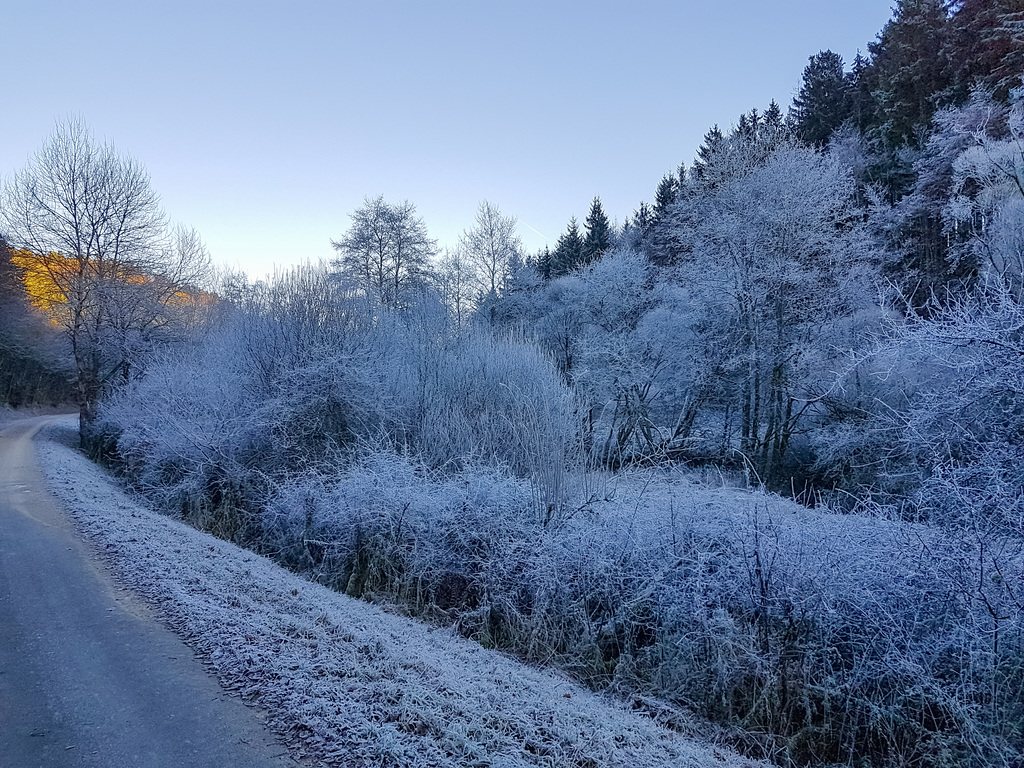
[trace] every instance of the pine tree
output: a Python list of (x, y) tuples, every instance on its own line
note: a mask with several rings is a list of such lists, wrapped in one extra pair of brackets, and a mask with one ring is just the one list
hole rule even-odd
[(871, 126), (876, 123), (876, 102), (873, 94), (878, 84), (877, 74), (870, 60), (858, 51), (855, 57), (850, 75), (851, 83), (851, 117), (855, 125), (862, 134), (866, 134)]
[(554, 258), (552, 253), (546, 244), (543, 250), (538, 253), (535, 266), (538, 275), (544, 280), (549, 280), (553, 277), (554, 267)]
[(777, 102), (773, 99), (770, 103), (762, 118), (763, 128), (765, 132), (776, 132), (785, 130), (785, 122), (781, 108)]
[(811, 57), (803, 73), (803, 83), (793, 102), (792, 111), (797, 137), (809, 145), (820, 146), (827, 144), (833, 132), (852, 116), (852, 84), (844, 69), (842, 57), (827, 49)]
[(584, 243), (579, 230), (579, 226), (576, 218), (572, 216), (566, 231), (558, 239), (552, 258), (552, 277), (559, 277), (569, 274), (583, 264), (583, 255)]
[(760, 135), (762, 124), (762, 119), (756, 107), (748, 113), (751, 133), (752, 136), (756, 136)]
[(752, 137), (753, 131), (747, 117), (746, 113), (744, 113), (739, 116), (736, 129), (736, 133), (743, 138), (748, 139)]
[(951, 64), (951, 83), (943, 98), (947, 103), (959, 105), (965, 104), (973, 87), (980, 86), (992, 92), (997, 101), (1008, 103), (1010, 90), (1021, 85), (1021, 76), (1024, 71), (1024, 0), (960, 0), (955, 14), (950, 21), (945, 53)]
[(703, 141), (697, 152), (697, 157), (694, 162), (690, 174), (698, 181), (703, 181), (709, 166), (713, 164), (715, 158), (725, 145), (725, 138), (717, 123), (705, 135)]
[(596, 196), (593, 201), (585, 223), (586, 233), (583, 246), (583, 263), (590, 263), (601, 258), (611, 246), (612, 237), (611, 226), (607, 216), (604, 211), (600, 198)]
[(691, 180), (690, 174), (687, 169), (686, 164), (681, 162), (676, 172), (676, 178), (675, 201), (679, 201), (686, 197), (689, 191)]
[(670, 205), (675, 202), (678, 189), (678, 182), (676, 177), (672, 172), (668, 172), (660, 181), (655, 193), (654, 214), (655, 221), (659, 221), (663, 219)]
[(633, 225), (642, 239), (649, 231), (654, 221), (654, 218), (651, 206), (642, 200), (637, 209), (633, 214)]
[(877, 41), (869, 45), (878, 82), (873, 94), (877, 103), (878, 134), (889, 148), (894, 148), (906, 143), (914, 147), (920, 146), (940, 97), (951, 86), (950, 65), (946, 40), (948, 32), (948, 14), (945, 0), (899, 0), (895, 17), (883, 29)]
[(758, 141), (767, 152), (773, 151), (792, 136), (792, 130), (783, 116), (781, 108), (774, 99), (761, 117), (758, 132)]

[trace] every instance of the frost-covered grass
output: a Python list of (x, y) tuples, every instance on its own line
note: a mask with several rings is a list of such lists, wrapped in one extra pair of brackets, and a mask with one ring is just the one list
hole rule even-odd
[(619, 566), (617, 583), (608, 592), (621, 594), (619, 606), (645, 605), (643, 617), (654, 629), (649, 647), (635, 649), (632, 661), (646, 685), (658, 694), (693, 702), (701, 713), (719, 721), (740, 723), (749, 731), (776, 734), (774, 759), (798, 764), (1009, 766), (1020, 752), (1024, 730), (1024, 543), (995, 521), (975, 520), (958, 528), (913, 524), (884, 509), (850, 515), (806, 508), (763, 492), (708, 488), (674, 472), (656, 472), (622, 479), (610, 500), (595, 504), (595, 521), (580, 548)]
[(338, 766), (747, 766), (751, 762), (657, 725), (649, 718), (554, 674), (527, 667), (461, 638), (449, 630), (431, 628), (305, 581), (259, 556), (149, 510), (120, 491), (102, 471), (69, 446), (78, 439), (71, 419), (40, 442), (40, 455), (52, 488), (108, 561), (117, 578), (147, 598), (220, 677), (223, 685), (267, 709), (270, 723), (301, 752)]
[(266, 551), (310, 577), (356, 596), (392, 601), (454, 624), (479, 642), (560, 666), (592, 686), (657, 697), (726, 725), (744, 749), (788, 765), (857, 764), (1002, 765), (1021, 740), (1024, 710), (1024, 613), (1018, 588), (1024, 569), (1021, 542), (982, 526), (950, 530), (916, 524), (885, 514), (844, 515), (809, 509), (764, 492), (710, 487), (670, 468), (590, 478), (587, 502), (551, 521), (535, 511), (529, 483), (493, 469), (466, 467), (458, 473), (438, 473), (394, 453), (374, 452), (334, 477), (302, 476), (281, 484), (250, 524)]

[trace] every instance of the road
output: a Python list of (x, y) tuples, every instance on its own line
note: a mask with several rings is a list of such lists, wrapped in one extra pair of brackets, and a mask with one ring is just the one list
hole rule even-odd
[(60, 504), (46, 491), (31, 442), (36, 431), (59, 417), (49, 416), (15, 422), (0, 431), (0, 768), (169, 768), (297, 766), (262, 723), (259, 712), (226, 695), (179, 638), (159, 623), (147, 605), (112, 581), (87, 543), (81, 540)]

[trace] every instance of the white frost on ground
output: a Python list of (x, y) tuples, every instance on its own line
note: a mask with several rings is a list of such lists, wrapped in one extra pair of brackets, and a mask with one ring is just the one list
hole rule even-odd
[(618, 766), (653, 768), (661, 766), (751, 766), (755, 763), (658, 726), (653, 720), (551, 673), (530, 668), (444, 630), (431, 628), (307, 582), (263, 558), (145, 508), (124, 493), (99, 469), (66, 444), (78, 440), (73, 419), (49, 431), (39, 443), (40, 458), (49, 483), (83, 531), (105, 556), (116, 578), (145, 597), (219, 677), (224, 687), (267, 709), (269, 723), (302, 755), (336, 766)]

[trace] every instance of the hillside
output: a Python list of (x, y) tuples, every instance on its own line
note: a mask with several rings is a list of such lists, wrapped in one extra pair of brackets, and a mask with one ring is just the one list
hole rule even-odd
[(611, 700), (584, 689), (556, 674), (532, 669), (441, 629), (434, 629), (307, 582), (260, 557), (145, 508), (119, 490), (111, 480), (70, 446), (78, 438), (71, 418), (39, 443), (40, 457), (51, 486), (122, 583), (139, 592), (206, 662), (225, 688), (266, 709), (269, 723), (302, 755), (319, 759), (323, 765), (468, 766), (751, 766), (755, 763), (665, 728)]

